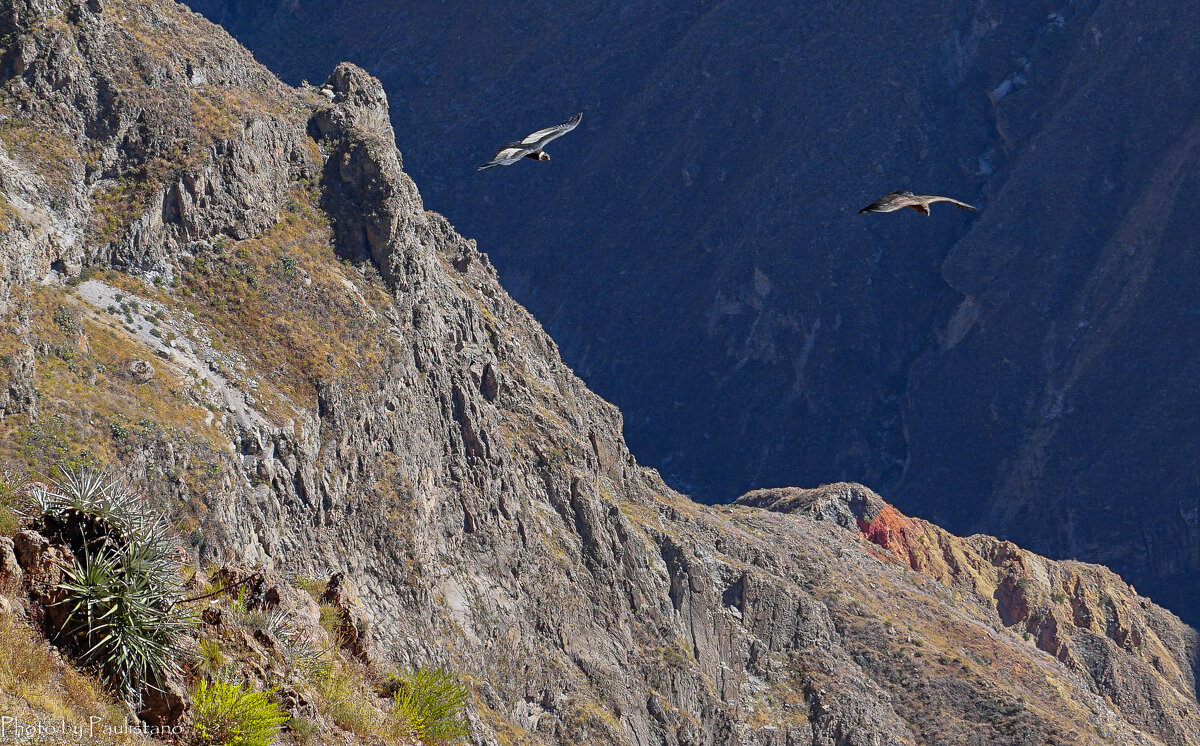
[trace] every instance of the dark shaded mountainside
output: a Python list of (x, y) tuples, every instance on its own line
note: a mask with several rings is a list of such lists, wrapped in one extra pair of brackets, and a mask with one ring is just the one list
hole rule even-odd
[[(1200, 82), (1200, 6), (1113, 1), (844, 3), (724, 2), (489, 4), (191, 0), (191, 5), (225, 26), (286, 80), (323, 79), (331, 64), (350, 58), (382, 77), (410, 168), (432, 205), (488, 247), (508, 287), (548, 326), (574, 370), (626, 413), (630, 445), (674, 485), (706, 501), (727, 501), (749, 487), (852, 479), (870, 484), (903, 508), (958, 531), (998, 534), (1050, 555), (1104, 562), (1192, 622), (1199, 620), (1200, 514), (1196, 424), (1200, 419), (1200, 325), (1195, 290), (1200, 274), (1192, 221)], [(478, 176), (470, 171), (504, 141), (584, 109), (582, 128), (555, 144), (554, 160)], [(979, 214), (856, 216), (853, 211), (895, 188), (942, 192), (984, 207)]]
[[(903, 515), (859, 484), (755, 492), (730, 507), (695, 505), (635, 461), (622, 439), (620, 414), (576, 379), (538, 323), (501, 288), (488, 258), (423, 203), (401, 165), (381, 83), (351, 64), (339, 65), (323, 88), (283, 86), (220, 29), (167, 0), (3, 0), (0, 8), (0, 459), (45, 473), (55, 464), (118, 463), (187, 538), (192, 563), (234, 562), (299, 578), (337, 573), (361, 601), (360, 646), (379, 665), (440, 664), (464, 673), (472, 687), (471, 730), (477, 744), (1094, 744), (1200, 744), (1200, 711), (1195, 690), (1196, 633), (1102, 567), (1049, 560), (988, 536), (959, 537)], [(350, 734), (322, 731), (320, 742), (357, 742)]]

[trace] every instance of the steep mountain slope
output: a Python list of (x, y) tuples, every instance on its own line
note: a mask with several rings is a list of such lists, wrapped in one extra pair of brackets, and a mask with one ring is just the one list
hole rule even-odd
[(115, 462), (171, 513), (199, 565), (218, 558), (316, 578), (338, 570), (363, 603), (363, 645), (376, 660), (446, 664), (468, 675), (474, 690), (472, 727), (476, 743), (647, 744), (1200, 743), (1193, 631), (1100, 567), (1048, 561), (996, 539), (956, 537), (902, 515), (857, 484), (749, 495), (741, 506), (708, 507), (692, 503), (636, 463), (622, 439), (620, 414), (577, 379), (534, 319), (502, 290), (487, 256), (424, 205), (399, 160), (381, 83), (352, 65), (339, 65), (322, 88), (289, 89), (272, 78), (221, 30), (167, 0), (6, 0), (0, 13), (0, 193), (6, 224), (0, 239), (0, 296), (3, 300), (0, 457), (45, 471), (56, 463)]
[[(319, 80), (336, 60), (355, 59), (383, 78), (410, 165), (434, 206), (489, 246), (508, 286), (548, 325), (574, 369), (626, 412), (629, 441), (644, 460), (702, 499), (726, 501), (750, 486), (855, 479), (874, 485), (904, 508), (959, 530), (997, 532), (1048, 554), (1107, 562), (1187, 617), (1200, 620), (1195, 581), (1200, 562), (1192, 423), (1200, 416), (1187, 210), (1196, 118), (1198, 12), (1193, 6), (1144, 8), (1113, 1), (961, 4), (929, 0), (897, 6), (821, 1), (800, 12), (779, 3), (490, 3), (486, 9), (431, 3), (192, 0), (191, 5), (227, 27), (286, 78)], [(470, 169), (512, 137), (585, 109), (582, 128), (556, 145), (555, 162), (477, 176)], [(945, 191), (985, 207), (981, 213), (858, 217), (853, 210), (896, 187)]]

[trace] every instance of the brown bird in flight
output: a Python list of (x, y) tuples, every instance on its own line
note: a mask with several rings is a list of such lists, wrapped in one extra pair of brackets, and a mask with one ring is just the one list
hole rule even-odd
[(859, 210), (859, 214), (870, 212), (892, 212), (905, 208), (909, 208), (926, 215), (930, 215), (930, 204), (938, 202), (949, 202), (964, 210), (977, 210), (974, 206), (965, 203), (948, 197), (933, 195), (917, 195), (905, 190), (896, 190), (882, 197), (875, 202)]

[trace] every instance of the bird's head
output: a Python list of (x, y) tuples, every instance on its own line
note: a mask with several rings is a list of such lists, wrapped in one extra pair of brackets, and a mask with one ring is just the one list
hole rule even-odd
[(539, 151), (537, 158), (539, 161), (550, 161), (550, 157), (545, 151)]

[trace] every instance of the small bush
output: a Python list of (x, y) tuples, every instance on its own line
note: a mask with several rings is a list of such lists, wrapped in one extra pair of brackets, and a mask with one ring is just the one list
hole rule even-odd
[(242, 686), (219, 681), (202, 680), (193, 690), (193, 743), (198, 746), (269, 746), (289, 717), (274, 703), (268, 701), (269, 692), (254, 692)]
[(319, 625), (331, 636), (337, 636), (342, 623), (342, 615), (340, 610), (331, 604), (323, 602), (319, 604)]
[(53, 321), (66, 333), (72, 333), (78, 331), (78, 323), (68, 309), (64, 306), (59, 305), (52, 314)]
[(422, 667), (410, 673), (396, 677), (391, 684), (396, 688), (393, 711), (402, 728), (406, 728), (411, 735), (429, 746), (454, 743), (468, 734), (467, 726), (461, 715), (468, 698), (467, 689), (454, 674), (441, 669), (432, 669)]
[(322, 596), (327, 586), (328, 580), (310, 577), (302, 577), (297, 579), (295, 583), (297, 587), (306, 592), (316, 601), (319, 603)]

